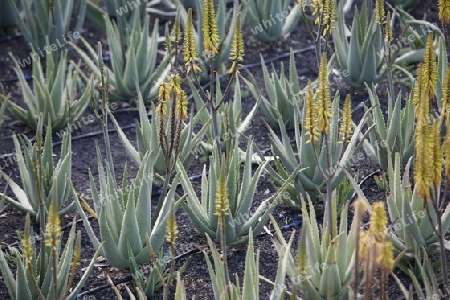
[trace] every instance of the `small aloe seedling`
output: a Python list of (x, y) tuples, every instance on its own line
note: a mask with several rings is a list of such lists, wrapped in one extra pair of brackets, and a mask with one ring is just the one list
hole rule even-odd
[[(52, 131), (58, 131), (75, 122), (83, 113), (89, 103), (92, 81), (92, 79), (86, 79), (88, 82), (80, 96), (78, 92), (81, 76), (84, 76), (78, 66), (71, 62), (67, 71), (67, 51), (64, 51), (60, 58), (56, 59), (52, 52), (46, 55), (45, 72), (41, 65), (39, 56), (35, 51), (30, 55), (38, 57), (33, 60), (32, 66), (33, 72), (33, 84), (31, 89), (25, 77), (20, 65), (14, 57), (15, 71), (19, 79), (20, 88), (23, 92), (24, 102), (28, 109), (25, 109), (9, 100), (7, 106), (13, 115), (33, 129), (37, 129), (38, 119), (42, 116), (45, 125), (51, 121)], [(0, 94), (0, 100), (7, 101), (6, 96)]]
[(287, 0), (274, 1), (270, 0), (247, 0), (244, 1), (247, 11), (247, 18), (252, 32), (258, 40), (265, 42), (273, 42), (278, 40), (290, 33), (297, 23), (302, 13), (298, 5), (296, 5), (290, 10), (290, 5), (291, 1)]
[(42, 121), (39, 122), (36, 134), (36, 139), (34, 143), (25, 136), (21, 137), (13, 136), (22, 187), (13, 181), (8, 175), (1, 171), (0, 173), (5, 179), (8, 185), (11, 189), (16, 199), (14, 199), (6, 195), (0, 194), (9, 203), (20, 210), (29, 214), (37, 219), (48, 210), (53, 198), (57, 199), (55, 206), (59, 214), (64, 214), (73, 208), (74, 202), (68, 203), (69, 193), (70, 192), (67, 180), (71, 175), (72, 160), (71, 159), (71, 144), (70, 131), (65, 132), (63, 138), (60, 157), (56, 165), (53, 163), (53, 149), (51, 133), (51, 125), (49, 122), (44, 139), (43, 134), (43, 130)]
[(38, 254), (36, 244), (36, 240), (32, 238), (32, 234), (30, 222), (30, 214), (26, 216), (24, 232), (21, 238), (21, 252), (14, 248), (9, 248), (15, 256), (15, 278), (12, 272), (6, 261), (4, 252), (0, 249), (0, 268), (11, 299), (20, 300), (24, 299), (57, 300), (61, 299), (68, 300), (77, 299), (77, 294), (80, 292), (94, 267), (100, 248), (96, 251), (91, 260), (89, 265), (85, 270), (79, 282), (74, 287), (74, 280), (78, 267), (81, 262), (81, 231), (75, 232), (76, 228), (75, 218), (67, 241), (63, 251), (61, 244), (62, 234), (60, 221), (56, 207), (52, 204), (50, 207), (45, 228), (40, 239), (42, 246)]
[[(118, 27), (111, 23), (110, 19), (105, 19), (107, 32), (107, 37), (111, 55), (112, 69), (104, 66), (108, 75), (110, 88), (108, 97), (112, 101), (126, 101), (131, 102), (135, 101), (138, 95), (136, 88), (136, 81), (145, 103), (156, 101), (158, 93), (158, 87), (159, 83), (163, 82), (168, 74), (171, 66), (170, 61), (170, 56), (167, 55), (157, 64), (158, 50), (158, 22), (156, 21), (151, 37), (148, 32), (149, 24), (149, 18), (146, 13), (142, 27), (139, 13), (135, 13), (129, 35), (123, 37), (120, 32)], [(86, 53), (78, 47), (74, 46), (77, 51), (88, 66), (92, 71), (97, 82), (101, 82), (102, 71), (98, 65), (99, 58), (101, 58), (101, 47), (98, 53), (93, 49), (85, 39), (81, 38), (82, 43), (86, 48), (89, 53)], [(95, 86), (100, 90), (100, 85)]]

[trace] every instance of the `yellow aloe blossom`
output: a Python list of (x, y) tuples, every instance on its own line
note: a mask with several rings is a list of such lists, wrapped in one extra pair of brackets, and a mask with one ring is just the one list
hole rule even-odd
[(160, 84), (159, 89), (159, 93), (158, 100), (159, 98), (159, 103), (156, 109), (156, 111), (160, 116), (165, 117), (167, 114), (167, 104), (168, 104), (170, 100), (170, 96), (169, 83), (164, 82)]
[(376, 242), (384, 241), (387, 235), (387, 230), (388, 220), (384, 204), (383, 202), (374, 202), (372, 205), (372, 214), (370, 219), (371, 223), (369, 228), (368, 235), (374, 238)]
[(352, 129), (351, 108), (351, 99), (350, 94), (347, 94), (343, 107), (342, 119), (339, 132), (342, 139), (341, 143), (342, 142), (345, 143), (349, 142), (352, 134)]
[(317, 110), (316, 103), (314, 100), (314, 96), (311, 82), (312, 81), (308, 80), (305, 100), (304, 111), (304, 121), (305, 135), (311, 137), (306, 143), (311, 143), (311, 140), (315, 141), (318, 140), (319, 133), (318, 130), (318, 125)]
[(166, 237), (166, 241), (170, 244), (175, 244), (176, 239), (179, 233), (178, 227), (176, 222), (175, 215), (172, 213), (171, 213), (167, 220)]
[(33, 254), (32, 240), (31, 236), (30, 215), (28, 214), (27, 213), (25, 223), (24, 232), (21, 243), (22, 245), (22, 251), (23, 255), (26, 260), (27, 264), (32, 262)]
[(430, 98), (434, 97), (437, 84), (437, 60), (433, 44), (433, 35), (431, 32), (428, 36), (426, 45), (425, 49), (424, 60), (422, 64), (421, 71), (423, 72), (422, 76), (423, 76), (422, 80), (424, 80), (424, 88), (428, 91)]
[(448, 0), (438, 0), (438, 7), (439, 11), (438, 16), (442, 23), (447, 24), (449, 24), (450, 22), (450, 1)]
[(433, 176), (431, 168), (433, 165), (433, 150), (432, 143), (431, 126), (424, 121), (420, 121), (416, 128), (415, 151), (414, 179), (418, 194), (422, 199), (426, 200), (430, 200), (430, 192), (431, 184), (433, 180)]
[(216, 194), (215, 207), (215, 211), (214, 215), (221, 217), (228, 215), (229, 205), (228, 193), (226, 183), (225, 177), (222, 173), (219, 177), (218, 181), (218, 185)]
[(169, 83), (171, 91), (176, 98), (180, 97), (182, 93), (181, 84), (181, 78), (179, 74), (173, 74), (169, 76)]
[[(312, 16), (316, 16), (315, 23), (315, 24), (319, 24), (321, 15), (323, 13), (325, 5), (326, 0), (312, 0), (310, 5), (313, 10)], [(307, 3), (303, 3), (303, 6), (307, 5), (305, 4)]]
[(386, 20), (386, 18), (384, 6), (384, 0), (376, 0), (375, 7), (375, 11), (376, 23), (381, 25), (385, 24)]
[(436, 118), (431, 126), (430, 139), (432, 142), (432, 167), (430, 168), (432, 173), (432, 181), (435, 186), (439, 185), (441, 181), (442, 177), (442, 170), (443, 158), (441, 146), (441, 138), (440, 134), (439, 123)]
[(230, 61), (232, 61), (232, 65), (230, 69), (229, 68), (229, 73), (233, 73), (237, 71), (237, 67), (242, 65), (240, 63), (244, 61), (244, 54), (245, 56), (244, 47), (244, 43), (241, 25), (241, 13), (239, 12), (237, 16), (234, 32), (234, 35), (232, 45), (230, 52)]
[(325, 133), (328, 132), (329, 126), (329, 120), (331, 117), (331, 97), (327, 69), (327, 62), (326, 53), (323, 53), (320, 64), (319, 69), (318, 85), (316, 93), (317, 105), (317, 112), (318, 116), (319, 130)]
[(369, 238), (368, 234), (364, 231), (361, 231), (359, 237), (359, 258), (360, 256), (361, 260), (366, 261), (367, 257), (368, 245), (370, 245)]
[(335, 0), (324, 0), (324, 7), (322, 19), (323, 32), (323, 36), (326, 36), (327, 34), (331, 34), (332, 29), (334, 28), (333, 25), (335, 23), (336, 17), (336, 6), (335, 8), (336, 3)]
[(393, 38), (393, 34), (391, 24), (391, 17), (390, 12), (388, 12), (386, 21), (384, 25), (384, 39), (386, 44), (390, 44), (392, 42)]
[(47, 222), (45, 232), (45, 245), (54, 249), (56, 249), (56, 245), (60, 242), (60, 238), (62, 234), (60, 218), (59, 217), (57, 208), (52, 203), (50, 206), (47, 217)]
[(200, 67), (197, 66), (198, 57), (196, 45), (194, 35), (192, 20), (192, 8), (189, 8), (188, 13), (188, 18), (186, 24), (186, 30), (184, 36), (184, 43), (183, 47), (184, 55), (184, 62), (187, 67), (187, 71), (188, 75), (191, 70), (195, 71), (201, 71)]
[(204, 38), (204, 47), (206, 55), (212, 56), (218, 53), (219, 40), (217, 23), (214, 6), (213, 0), (205, 0), (204, 3), (203, 26)]
[(379, 267), (385, 271), (390, 272), (392, 271), (394, 265), (393, 250), (393, 246), (391, 241), (385, 241), (377, 244), (377, 252), (376, 263)]
[(304, 0), (298, 0), (298, 8), (302, 10), (303, 11), (305, 10), (306, 6), (306, 1)]
[(186, 92), (183, 90), (181, 90), (181, 95), (176, 101), (176, 110), (177, 114), (182, 120), (186, 120), (188, 117), (188, 104), (187, 97), (188, 99)]

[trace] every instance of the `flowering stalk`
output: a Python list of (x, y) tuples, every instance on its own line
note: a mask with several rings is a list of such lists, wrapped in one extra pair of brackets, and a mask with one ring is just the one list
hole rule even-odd
[(387, 276), (391, 273), (394, 266), (393, 249), (392, 242), (387, 239), (387, 232), (388, 220), (385, 208), (383, 202), (376, 202), (372, 204), (372, 214), (370, 220), (370, 226), (367, 232), (361, 232), (359, 244), (359, 254), (361, 257), (364, 264), (364, 270), (365, 274), (364, 278), (365, 282), (365, 286), (364, 299), (369, 299), (371, 294), (367, 291), (372, 291), (373, 275), (378, 271), (380, 278), (380, 295), (387, 300), (386, 283), (387, 285)]
[(51, 249), (52, 271), (53, 272), (52, 283), (53, 291), (54, 295), (58, 295), (58, 287), (57, 272), (58, 274), (57, 265), (57, 256), (56, 252), (57, 250), (57, 246), (60, 242), (60, 238), (62, 234), (61, 224), (56, 206), (52, 203), (50, 207), (47, 219), (47, 223), (45, 233), (45, 246), (50, 247)]
[(36, 279), (36, 277), (34, 273), (32, 263), (31, 264), (33, 257), (33, 250), (31, 234), (30, 216), (28, 213), (26, 216), (25, 222), (24, 233), (22, 239), (22, 252), (26, 262), (26, 267), (30, 276), (31, 279), (35, 287), (39, 294), (39, 296), (41, 300), (45, 300), (45, 298)]
[(175, 271), (175, 261), (176, 251), (175, 253), (176, 240), (179, 233), (178, 227), (176, 222), (175, 213), (175, 206), (172, 200), (170, 215), (167, 221), (166, 234), (166, 241), (170, 244), (171, 260), (170, 274), (167, 277), (167, 282), (164, 283), (164, 289), (163, 296), (166, 300), (168, 296), (168, 290), (171, 285), (173, 275)]
[(214, 215), (218, 217), (218, 225), (220, 232), (220, 242), (222, 250), (222, 261), (224, 265), (227, 286), (231, 286), (229, 276), (227, 261), (227, 251), (226, 253), (227, 246), (225, 225), (225, 221), (226, 217), (229, 213), (229, 205), (228, 192), (226, 184), (226, 179), (225, 158), (223, 157), (221, 161), (221, 172), (218, 180), (218, 184), (215, 203), (215, 211)]

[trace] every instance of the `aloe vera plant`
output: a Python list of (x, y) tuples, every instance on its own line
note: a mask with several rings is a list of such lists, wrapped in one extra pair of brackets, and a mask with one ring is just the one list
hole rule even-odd
[(13, 14), (24, 37), (26, 42), (30, 45), (37, 51), (42, 51), (43, 47), (48, 47), (46, 40), (48, 38), (51, 51), (56, 52), (54, 48), (58, 49), (66, 46), (69, 42), (76, 43), (81, 33), (84, 22), (86, 10), (86, 0), (77, 1), (73, 0), (63, 2), (59, 1), (42, 0), (30, 1), (25, 0), (11, 1), (7, 0), (14, 6)]
[[(0, 249), (0, 269), (9, 293), (10, 299), (22, 300), (23, 299), (45, 299), (54, 300), (61, 299), (74, 300), (83, 287), (93, 268), (100, 249), (95, 252), (78, 283), (74, 285), (74, 277), (78, 265), (80, 265), (81, 251), (81, 231), (76, 232), (76, 225), (75, 218), (64, 248), (62, 248), (60, 239), (61, 229), (59, 222), (55, 223), (49, 219), (55, 217), (50, 215), (45, 230), (45, 248), (41, 242), (41, 247), (39, 252), (37, 251), (36, 242), (32, 237), (30, 222), (30, 217), (27, 213), (25, 224), (24, 234), (21, 238), (22, 242), (22, 248), (20, 251), (10, 246), (9, 251), (14, 254), (14, 269), (8, 266), (3, 249)], [(15, 277), (12, 271), (15, 269)], [(44, 236), (40, 236), (42, 241)], [(58, 236), (58, 240), (55, 240), (56, 236)]]
[[(420, 258), (415, 255), (424, 249), (430, 255), (439, 248), (438, 240), (439, 238), (435, 231), (437, 227), (437, 218), (441, 217), (442, 230), (441, 235), (450, 229), (450, 203), (443, 207), (443, 212), (441, 216), (438, 215), (430, 202), (425, 202), (417, 195), (417, 186), (413, 189), (409, 180), (409, 164), (406, 165), (403, 176), (401, 176), (402, 169), (401, 164), (400, 155), (396, 153), (394, 162), (389, 167), (389, 187), (390, 193), (387, 199), (388, 209), (390, 219), (393, 224), (392, 229), (393, 233), (392, 238), (394, 246), (400, 251), (406, 251), (402, 258), (403, 264), (399, 267), (406, 266), (407, 262)], [(430, 216), (427, 215), (426, 209), (425, 205), (430, 205)]]
[(347, 32), (342, 4), (340, 4), (337, 10), (336, 23), (336, 28), (332, 31), (335, 48), (337, 67), (344, 82), (350, 86), (359, 87), (363, 87), (365, 83), (376, 83), (383, 79), (386, 75), (386, 69), (384, 66), (384, 44), (380, 27), (376, 23), (374, 17), (368, 15), (368, 7), (367, 0), (364, 0), (360, 11), (356, 8), (355, 14), (350, 32), (350, 41), (348, 41)]
[(274, 1), (268, 0), (245, 0), (244, 2), (247, 9), (247, 18), (252, 32), (258, 40), (265, 42), (273, 42), (278, 40), (290, 33), (297, 23), (301, 15), (301, 11), (298, 5), (294, 5), (291, 9), (290, 7), (291, 1), (287, 0)]
[[(146, 14), (142, 25), (139, 13), (133, 13), (134, 17), (130, 31), (132, 33), (123, 38), (118, 27), (112, 23), (109, 19), (105, 19), (108, 43), (110, 48), (112, 69), (104, 66), (109, 80), (109, 100), (114, 101), (125, 101), (132, 102), (136, 101), (138, 94), (136, 87), (137, 83), (145, 103), (149, 103), (156, 100), (159, 83), (163, 82), (168, 74), (171, 67), (170, 61), (170, 57), (166, 55), (158, 64), (157, 62), (158, 40), (159, 36), (158, 29), (158, 22), (156, 21), (151, 36), (148, 35), (149, 22), (149, 18)], [(100, 82), (102, 72), (98, 64), (101, 54), (101, 46), (96, 52), (85, 39), (81, 38), (82, 43), (87, 48), (87, 54), (78, 47), (74, 46), (77, 51), (91, 70), (96, 81)]]
[[(53, 131), (61, 130), (73, 123), (81, 116), (88, 105), (91, 95), (92, 77), (87, 79), (88, 83), (84, 88), (85, 90), (79, 95), (79, 90), (81, 79), (81, 69), (71, 61), (69, 69), (67, 71), (67, 51), (64, 51), (60, 58), (56, 59), (52, 53), (46, 54), (45, 73), (40, 61), (40, 59), (36, 52), (31, 56), (36, 55), (37, 59), (33, 59), (32, 65), (33, 71), (33, 88), (30, 87), (21, 68), (19, 63), (13, 58), (15, 65), (15, 69), (27, 108), (25, 109), (9, 100), (7, 105), (8, 109), (13, 115), (33, 129), (37, 129), (38, 119), (42, 116), (44, 124), (51, 123)], [(7, 101), (7, 96), (0, 94), (0, 100)]]
[[(277, 192), (261, 203), (252, 215), (250, 211), (254, 198), (255, 190), (259, 179), (267, 163), (267, 162), (260, 164), (253, 175), (251, 175), (252, 167), (252, 142), (249, 141), (247, 147), (244, 170), (241, 179), (239, 174), (240, 162), (240, 153), (236, 145), (231, 153), (229, 163), (226, 167), (226, 187), (227, 191), (226, 195), (222, 195), (229, 201), (229, 207), (224, 221), (225, 226), (226, 244), (231, 245), (245, 243), (248, 238), (248, 231), (251, 226), (254, 235), (259, 233), (269, 218), (269, 214), (273, 211), (287, 184), (283, 185)], [(220, 165), (220, 156), (215, 148), (212, 153), (208, 175), (207, 176), (205, 167), (202, 176), (202, 192), (199, 200), (188, 177), (181, 163), (177, 163), (177, 171), (180, 175), (181, 184), (187, 196), (182, 205), (194, 225), (200, 232), (208, 234), (214, 241), (219, 242), (220, 238), (218, 222), (218, 216), (215, 214), (217, 193), (221, 174)]]
[(36, 134), (36, 141), (33, 142), (25, 136), (21, 137), (13, 135), (13, 139), (15, 147), (17, 160), (22, 186), (22, 188), (1, 170), (0, 175), (4, 178), (11, 189), (15, 197), (13, 198), (3, 194), (0, 194), (6, 201), (18, 209), (29, 214), (38, 219), (41, 214), (48, 210), (53, 198), (57, 198), (56, 207), (60, 214), (65, 214), (73, 208), (74, 204), (73, 202), (68, 203), (70, 190), (66, 180), (71, 176), (72, 159), (71, 161), (71, 142), (70, 131), (66, 132), (63, 137), (60, 157), (55, 166), (53, 159), (53, 147), (50, 126), (52, 125), (48, 123), (44, 140), (42, 121), (40, 121)]
[(368, 114), (367, 122), (370, 127), (374, 125), (374, 130), (369, 133), (368, 138), (363, 145), (365, 151), (372, 159), (378, 163), (384, 172), (388, 172), (388, 157), (394, 158), (395, 153), (400, 153), (401, 161), (401, 167), (404, 167), (409, 159), (414, 154), (414, 130), (415, 126), (414, 107), (411, 95), (407, 96), (405, 100), (405, 105), (401, 109), (402, 97), (401, 93), (398, 94), (394, 102), (390, 94), (388, 97), (388, 104), (386, 122), (383, 114), (379, 98), (375, 87), (370, 88), (367, 85), (367, 89), (373, 110)]
[(263, 95), (256, 82), (252, 74), (248, 70), (247, 73), (249, 80), (245, 80), (248, 87), (257, 101), (258, 101), (258, 105), (261, 109), (269, 124), (273, 127), (278, 127), (278, 118), (280, 114), (286, 127), (290, 129), (294, 127), (294, 114), (298, 113), (302, 110), (306, 90), (300, 88), (298, 74), (295, 64), (295, 57), (291, 48), (289, 67), (289, 78), (285, 74), (284, 64), (281, 64), (280, 75), (277, 74), (273, 65), (272, 66), (272, 73), (269, 74), (269, 72), (261, 55), (261, 63), (263, 72), (265, 88), (269, 97), (267, 98)]
[[(306, 169), (294, 176), (294, 183), (290, 185), (287, 190), (290, 196), (287, 200), (288, 204), (295, 206), (299, 205), (301, 196), (306, 197), (307, 193), (314, 200), (321, 194), (326, 192), (325, 176), (331, 176), (331, 190), (335, 190), (344, 179), (345, 175), (342, 170), (348, 168), (352, 163), (360, 158), (356, 155), (361, 147), (367, 132), (361, 134), (365, 122), (366, 116), (363, 117), (359, 124), (355, 129), (349, 141), (345, 143), (341, 141), (339, 130), (339, 95), (337, 92), (331, 107), (331, 116), (329, 130), (326, 136), (321, 136), (312, 144), (305, 126), (305, 117), (301, 123), (299, 117), (295, 114), (294, 119), (296, 151), (292, 145), (281, 116), (278, 117), (278, 123), (281, 134), (281, 138), (269, 127), (269, 132), (271, 137), (272, 149), (275, 159), (275, 168), (268, 167), (269, 173), (275, 185), (280, 186), (298, 166)], [(328, 166), (328, 156), (331, 164)], [(373, 125), (367, 130), (371, 130)], [(318, 161), (315, 160), (317, 155)]]
[(147, 236), (154, 252), (158, 253), (161, 248), (164, 238), (168, 213), (170, 209), (170, 199), (174, 199), (177, 176), (174, 180), (171, 187), (163, 201), (162, 205), (156, 210), (151, 208), (152, 200), (151, 201), (154, 176), (153, 166), (155, 161), (153, 153), (148, 153), (143, 157), (136, 176), (129, 185), (127, 168), (125, 168), (121, 187), (117, 187), (115, 176), (112, 171), (114, 168), (110, 160), (104, 167), (99, 149), (97, 146), (98, 166), (100, 185), (99, 191), (96, 187), (92, 173), (90, 173), (90, 187), (94, 204), (94, 211), (98, 217), (97, 221), (100, 229), (100, 240), (96, 237), (91, 225), (82, 207), (82, 202), (74, 191), (73, 192), (77, 208), (92, 243), (97, 250), (102, 241), (105, 241), (101, 253), (111, 265), (122, 269), (131, 267), (129, 257), (133, 256), (136, 264), (140, 265), (149, 262), (151, 258), (147, 246)]
[[(326, 299), (356, 299), (354, 292), (350, 286), (354, 276), (356, 240), (356, 230), (359, 225), (354, 218), (350, 230), (347, 225), (348, 203), (341, 212), (339, 229), (335, 218), (333, 228), (334, 235), (331, 239), (327, 233), (327, 224), (320, 230), (316, 220), (316, 216), (313, 203), (309, 200), (309, 213), (306, 208), (306, 204), (302, 199), (302, 230), (299, 238), (297, 254), (292, 255), (291, 248), (293, 233), (288, 243), (284, 238), (278, 226), (272, 217), (272, 222), (275, 228), (276, 235), (273, 242), (279, 256), (279, 261), (286, 260), (284, 272), (277, 275), (277, 280), (284, 283), (287, 275), (292, 283), (293, 294), (300, 290), (303, 299), (321, 300)], [(335, 203), (332, 208), (336, 217), (336, 207)], [(273, 293), (272, 298), (278, 294)]]

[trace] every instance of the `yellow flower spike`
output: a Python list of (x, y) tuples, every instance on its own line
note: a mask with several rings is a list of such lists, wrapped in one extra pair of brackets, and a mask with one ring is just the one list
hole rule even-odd
[(347, 94), (343, 107), (342, 119), (339, 132), (342, 139), (341, 143), (348, 143), (350, 140), (352, 133), (352, 129), (351, 108), (351, 99), (350, 94)]
[(56, 245), (61, 242), (60, 241), (59, 237), (60, 238), (62, 234), (60, 218), (59, 217), (57, 208), (52, 204), (51, 203), (48, 213), (47, 218), (47, 222), (45, 232), (45, 245), (49, 247), (53, 247), (53, 249), (56, 249)]
[(181, 90), (181, 96), (177, 99), (176, 106), (176, 110), (177, 114), (180, 118), (184, 120), (188, 118), (188, 104), (187, 97), (188, 99), (186, 92), (183, 90)]
[(182, 92), (181, 85), (181, 79), (179, 75), (180, 74), (172, 74), (169, 78), (169, 84), (171, 93), (177, 98), (181, 97)]
[(326, 36), (327, 34), (331, 34), (332, 29), (334, 28), (333, 25), (335, 23), (336, 17), (336, 9), (335, 4), (336, 4), (335, 0), (324, 0), (323, 12), (322, 21), (322, 26), (324, 27), (323, 32), (323, 36)]
[(418, 194), (422, 199), (426, 201), (430, 200), (430, 192), (431, 184), (433, 180), (433, 175), (431, 169), (432, 164), (433, 166), (433, 151), (431, 136), (431, 126), (425, 121), (421, 121), (420, 122), (418, 118), (418, 124), (416, 128), (415, 150), (414, 173), (414, 179)]
[(318, 125), (317, 110), (316, 103), (314, 100), (314, 96), (311, 82), (312, 81), (308, 80), (304, 108), (305, 106), (304, 126), (306, 131), (305, 135), (311, 137), (306, 143), (311, 143), (311, 140), (315, 141), (318, 140), (318, 136), (319, 134), (318, 129)]
[(229, 204), (228, 193), (226, 184), (226, 180), (224, 174), (222, 173), (219, 177), (218, 181), (218, 185), (216, 194), (215, 207), (215, 211), (214, 215), (221, 217), (228, 215)]
[(183, 47), (184, 55), (184, 62), (187, 68), (187, 75), (192, 69), (194, 73), (197, 71), (201, 71), (200, 67), (195, 63), (199, 60), (195, 41), (192, 20), (192, 8), (189, 8), (188, 13), (188, 17), (186, 25), (186, 30), (184, 36), (184, 43)]
[(366, 261), (367, 255), (367, 253), (369, 242), (367, 233), (365, 231), (361, 231), (360, 233), (359, 240), (359, 256), (362, 261)]
[(425, 50), (422, 72), (423, 72), (422, 76), (423, 76), (422, 80), (424, 80), (424, 86), (428, 92), (431, 98), (435, 96), (435, 91), (437, 84), (437, 60), (433, 44), (434, 39), (432, 32), (428, 36), (426, 45)]
[(159, 98), (159, 103), (156, 109), (156, 111), (159, 115), (163, 117), (167, 116), (167, 104), (168, 104), (170, 100), (170, 96), (169, 83), (164, 83), (164, 82), (160, 84), (159, 89), (159, 93), (158, 100)]
[(304, 0), (298, 0), (298, 8), (304, 11), (306, 7), (306, 1)]
[[(314, 10), (312, 14), (314, 16), (316, 16), (315, 23), (315, 24), (319, 24), (320, 20), (320, 15), (323, 13), (326, 0), (312, 0), (310, 7), (311, 6)], [(305, 2), (306, 4), (306, 1)]]
[(176, 239), (179, 233), (178, 227), (176, 221), (175, 215), (171, 213), (167, 220), (166, 237), (166, 241), (170, 244), (172, 245), (175, 244)]
[(319, 130), (325, 133), (328, 132), (329, 126), (329, 120), (331, 117), (331, 97), (329, 84), (327, 70), (327, 62), (326, 53), (323, 53), (320, 64), (319, 68), (318, 87), (316, 92), (317, 102), (317, 112), (318, 116)]
[(450, 22), (450, 1), (448, 0), (438, 0), (438, 7), (439, 11), (438, 16), (442, 23), (447, 24), (449, 24)]
[(387, 235), (387, 228), (388, 220), (384, 204), (383, 202), (374, 202), (372, 205), (372, 214), (370, 220), (371, 222), (368, 233), (376, 242), (380, 242), (384, 241)]
[(386, 21), (384, 25), (384, 39), (386, 44), (390, 44), (392, 42), (393, 38), (393, 34), (391, 24), (391, 17), (390, 12), (388, 12)]
[(32, 262), (33, 254), (32, 241), (31, 234), (30, 215), (28, 214), (27, 213), (25, 223), (24, 232), (21, 243), (22, 245), (22, 252), (24, 257), (25, 257), (27, 264)]
[(229, 70), (229, 73), (240, 72), (236, 70), (238, 66), (241, 66), (240, 62), (243, 62), (245, 53), (243, 36), (242, 32), (241, 23), (241, 12), (239, 12), (237, 16), (234, 32), (234, 35), (232, 45), (230, 52), (230, 61), (232, 61), (232, 66)]
[(432, 143), (432, 166), (430, 169), (432, 173), (432, 181), (435, 186), (439, 185), (442, 179), (442, 170), (443, 158), (441, 146), (441, 139), (439, 127), (438, 120), (436, 119), (431, 126), (430, 139)]
[(378, 243), (377, 246), (377, 252), (376, 263), (379, 267), (385, 271), (390, 272), (392, 271), (394, 264), (393, 251), (393, 247), (391, 241), (383, 241), (385, 242)]
[(376, 0), (375, 9), (376, 19), (376, 23), (381, 25), (385, 24), (386, 20), (386, 18), (384, 6), (384, 0)]
[(219, 40), (217, 23), (213, 1), (214, 0), (205, 0), (204, 3), (203, 25), (204, 39), (203, 43), (204, 43), (205, 54), (211, 56), (218, 53)]

